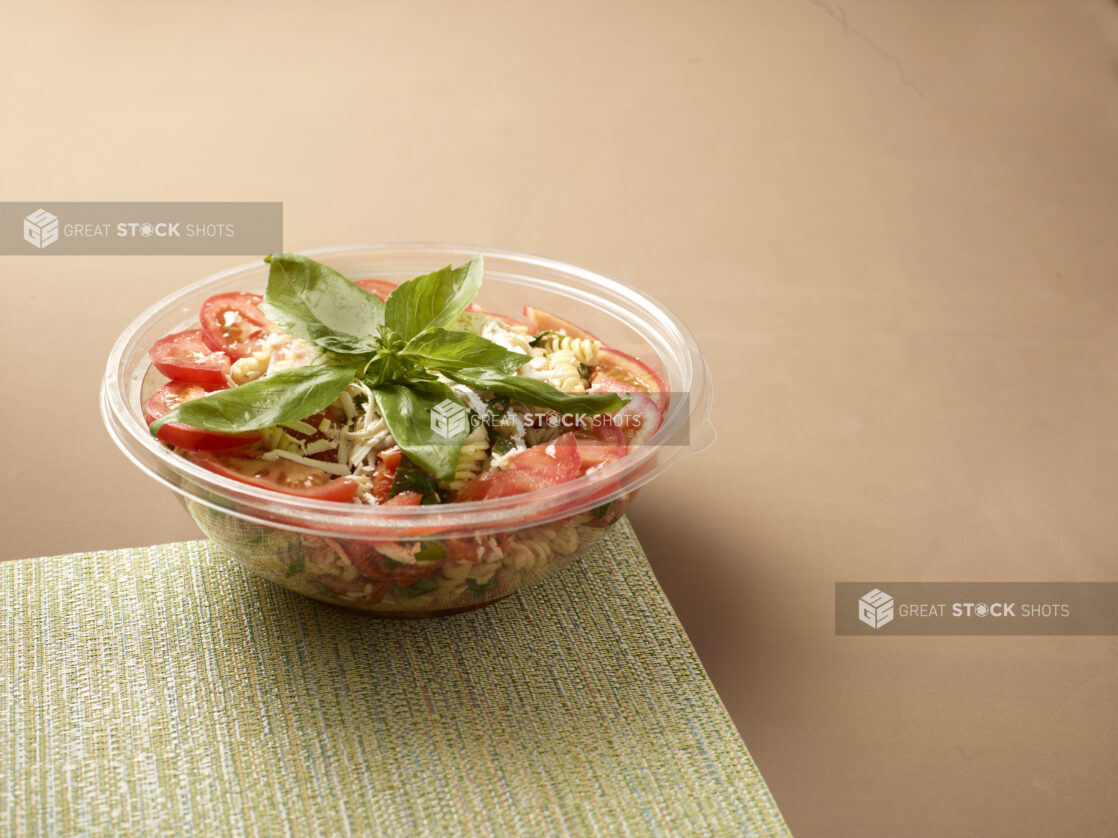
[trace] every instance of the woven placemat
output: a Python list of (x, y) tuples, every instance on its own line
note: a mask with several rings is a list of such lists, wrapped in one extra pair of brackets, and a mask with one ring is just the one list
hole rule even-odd
[(496, 836), (525, 835), (787, 835), (777, 807), (668, 604), (624, 518), (590, 554), (549, 580), (479, 612), (428, 621), (384, 621), (335, 611), (249, 576), (207, 541), (12, 562), (0, 566), (0, 835)]

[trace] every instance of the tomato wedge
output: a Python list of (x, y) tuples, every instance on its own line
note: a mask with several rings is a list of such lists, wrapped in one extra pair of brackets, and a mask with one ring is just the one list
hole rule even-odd
[(486, 472), (474, 478), (463, 487), (455, 499), (455, 503), (497, 498), (520, 494), (556, 485), (557, 481), (552, 481), (537, 473), (530, 471), (505, 470)]
[(595, 416), (590, 429), (574, 431), (581, 460), (581, 472), (585, 473), (619, 459), (626, 453), (627, 443), (623, 431), (617, 427), (609, 416)]
[(370, 278), (355, 280), (354, 283), (366, 291), (379, 298), (382, 302), (386, 301), (388, 296), (397, 288), (397, 284), (384, 280)]
[(219, 475), (251, 485), (306, 498), (343, 502), (350, 502), (357, 492), (358, 486), (357, 482), (347, 477), (332, 477), (325, 471), (281, 458), (274, 460), (265, 460), (248, 452), (219, 454), (203, 451), (192, 451), (189, 456), (191, 461)]
[(193, 329), (167, 335), (156, 342), (149, 351), (149, 357), (160, 372), (171, 379), (216, 387), (226, 387), (231, 360), (225, 353), (213, 350), (204, 343), (201, 330)]
[(255, 294), (234, 292), (212, 296), (201, 305), (200, 320), (202, 339), (211, 350), (224, 352), (234, 359), (244, 358), (261, 349), (268, 334), (276, 326), (257, 308), (263, 298)]
[(474, 478), (462, 488), (455, 500), (462, 502), (504, 497), (519, 494), (560, 484), (578, 476), (581, 468), (581, 460), (577, 441), (573, 433), (567, 432), (552, 442), (530, 448), (511, 457), (505, 470), (486, 472)]
[(509, 458), (506, 470), (515, 471), (529, 471), (537, 473), (557, 483), (565, 482), (578, 476), (580, 468), (580, 457), (578, 444), (573, 432), (568, 432), (549, 443), (533, 446)]
[(592, 386), (599, 375), (604, 375), (615, 381), (632, 386), (636, 389), (647, 393), (661, 413), (668, 407), (669, 395), (663, 381), (648, 365), (632, 356), (609, 347), (602, 347), (598, 354)]
[[(250, 444), (259, 440), (259, 434), (232, 435), (200, 429), (183, 423), (168, 422), (162, 426), (157, 435), (158, 439), (168, 444), (194, 450), (221, 450)], [(149, 425), (182, 403), (204, 397), (212, 391), (199, 384), (180, 381), (171, 381), (150, 395), (143, 408), (145, 420)]]
[(585, 339), (598, 340), (593, 334), (563, 318), (529, 305), (524, 305), (524, 314), (542, 331), (554, 331), (570, 336)]
[(402, 449), (398, 446), (394, 446), (379, 453), (373, 479), (373, 485), (372, 492), (375, 499), (380, 503), (386, 502), (402, 457)]

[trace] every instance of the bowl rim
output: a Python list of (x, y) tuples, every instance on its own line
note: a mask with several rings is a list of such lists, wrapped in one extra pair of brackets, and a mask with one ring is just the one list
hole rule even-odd
[[(492, 531), (545, 523), (603, 505), (638, 489), (682, 456), (701, 450), (714, 441), (709, 419), (713, 397), (709, 371), (692, 333), (675, 314), (652, 296), (594, 271), (550, 258), (498, 248), (435, 242), (403, 242), (343, 245), (298, 251), (313, 258), (364, 254), (466, 256), (477, 254), (577, 279), (584, 286), (604, 289), (640, 309), (646, 316), (674, 330), (674, 342), (686, 349), (682, 373), (688, 399), (673, 401), (656, 432), (644, 445), (594, 472), (555, 486), (503, 498), (447, 504), (392, 508), (303, 498), (253, 486), (218, 475), (173, 452), (152, 436), (137, 410), (128, 409), (122, 389), (124, 357), (134, 352), (138, 334), (149, 321), (169, 311), (183, 299), (238, 274), (267, 269), (263, 260), (244, 263), (206, 276), (158, 300), (134, 318), (117, 339), (110, 352), (101, 389), (102, 418), (115, 442), (141, 469), (183, 495), (246, 520), (308, 532), (376, 536), (390, 532), (396, 537), (419, 531), (439, 533)], [(595, 304), (625, 321), (647, 340), (648, 336), (631, 325), (632, 313), (603, 298)], [(527, 284), (548, 285), (558, 292), (581, 289), (537, 277), (518, 277)], [(156, 461), (197, 488), (188, 489), (158, 473)], [(690, 428), (692, 437), (699, 428), (705, 430), (697, 444), (682, 444), (677, 439)], [(222, 500), (251, 505), (252, 509), (230, 508)], [(203, 489), (218, 496), (216, 500), (198, 491)]]

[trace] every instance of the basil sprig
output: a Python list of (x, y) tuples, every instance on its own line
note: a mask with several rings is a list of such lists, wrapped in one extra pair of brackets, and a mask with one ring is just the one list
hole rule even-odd
[(434, 377), (435, 371), (464, 385), (571, 415), (613, 412), (626, 404), (617, 394), (569, 396), (543, 381), (514, 375), (529, 358), (472, 333), (447, 328), (461, 317), (480, 289), (484, 268), (480, 254), (459, 268), (446, 267), (399, 285), (384, 303), (326, 265), (297, 254), (279, 253), (266, 257), (271, 269), (261, 310), (285, 331), (313, 342), (324, 349), (322, 363), (280, 371), (248, 383), (179, 405), (151, 425), (153, 435), (167, 422), (179, 422), (219, 433), (244, 433), (305, 418), (332, 404), (353, 380), (360, 379), (371, 388), (378, 408), (397, 443), (411, 460), (441, 480), (452, 480), (467, 431), (461, 428), (448, 436), (432, 427), (431, 410), (446, 400), (459, 402), (451, 388)]

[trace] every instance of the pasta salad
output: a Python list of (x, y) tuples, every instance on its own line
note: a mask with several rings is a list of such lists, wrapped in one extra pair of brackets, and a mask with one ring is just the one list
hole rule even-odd
[(487, 311), (474, 302), (483, 280), (483, 257), (395, 285), (382, 279), (350, 279), (307, 257), (284, 253), (271, 255), (266, 294), (226, 293), (208, 298), (200, 309), (198, 327), (165, 336), (150, 348), (151, 361), (170, 380), (145, 400), (144, 415), (155, 437), (197, 464), (221, 476), (260, 487), (315, 499), (357, 504), (403, 506), (481, 501), (537, 490), (579, 478), (620, 458), (654, 434), (669, 400), (662, 382), (649, 365), (607, 346), (579, 326), (527, 304), (523, 320)]

